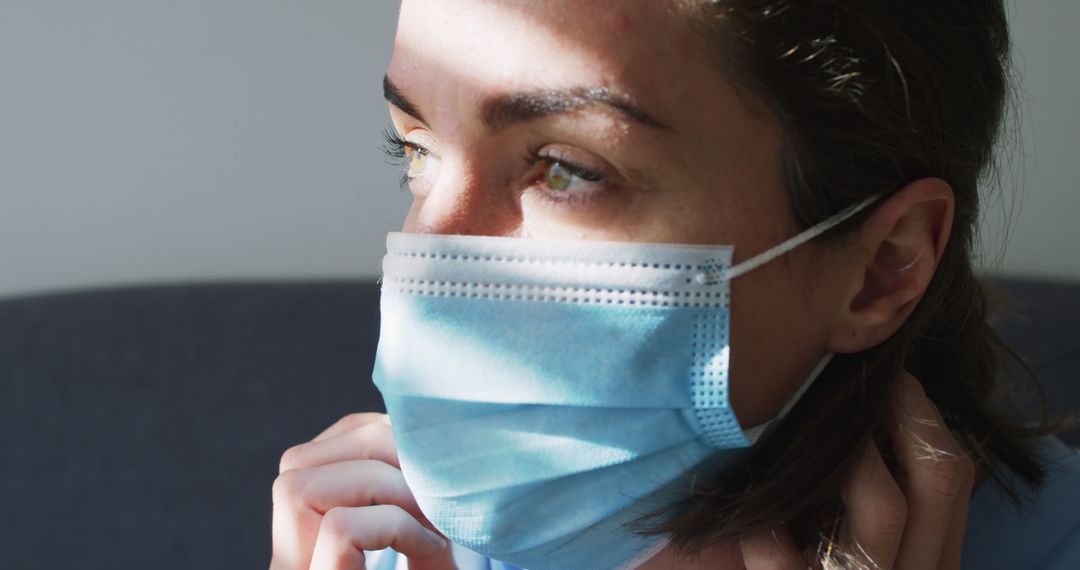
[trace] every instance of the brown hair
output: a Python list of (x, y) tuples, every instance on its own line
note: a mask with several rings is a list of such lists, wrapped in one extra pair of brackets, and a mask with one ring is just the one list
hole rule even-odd
[[(940, 177), (952, 185), (956, 208), (953, 229), (934, 277), (916, 310), (897, 333), (873, 350), (837, 357), (776, 431), (736, 472), (717, 475), (713, 481), (696, 481), (691, 498), (650, 519), (650, 532), (667, 534), (683, 552), (693, 552), (716, 540), (734, 539), (785, 522), (799, 544), (811, 551), (838, 513), (840, 492), (869, 433), (887, 449), (883, 419), (888, 417), (898, 371), (905, 369), (918, 378), (964, 448), (1018, 502), (1020, 490), (999, 479), (995, 467), (1003, 464), (1028, 485), (1038, 487), (1044, 478), (1044, 466), (1031, 445), (1031, 438), (1050, 432), (1048, 428), (1026, 428), (989, 403), (1001, 382), (1004, 359), (1015, 358), (987, 322), (987, 294), (973, 272), (973, 248), (979, 205), (978, 184), (989, 171), (995, 143), (1009, 99), (1009, 32), (1002, 0), (720, 0), (683, 2), (702, 30), (706, 45), (736, 84), (763, 100), (786, 134), (781, 167), (798, 222), (806, 228), (870, 196), (892, 192), (919, 178)], [(866, 212), (831, 232), (828, 238), (841, 239), (867, 217)]]

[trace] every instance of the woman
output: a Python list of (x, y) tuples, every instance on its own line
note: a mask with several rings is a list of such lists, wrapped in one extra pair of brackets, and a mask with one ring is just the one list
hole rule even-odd
[(987, 168), (1006, 98), (1007, 25), (1000, 0), (886, 2), (702, 0), (563, 1), (405, 0), (384, 86), (394, 127), (389, 151), (407, 162), (403, 183), (415, 196), (401, 234), (388, 238), (382, 332), (375, 375), (391, 416), (350, 415), (310, 442), (286, 451), (275, 487), (274, 568), (362, 568), (405, 566), (412, 568), (489, 568), (487, 558), (532, 568), (802, 568), (807, 566), (917, 569), (1010, 564), (981, 538), (1026, 524), (986, 505), (1044, 483), (1048, 456), (1060, 453), (1070, 473), (1054, 479), (1038, 499), (1052, 508), (1042, 543), (1024, 543), (1024, 568), (1080, 560), (1061, 547), (1077, 541), (1078, 518), (1054, 520), (1055, 490), (1077, 480), (1080, 466), (1041, 431), (1012, 424), (989, 404), (1003, 347), (986, 324), (986, 302), (971, 269), (978, 180)]

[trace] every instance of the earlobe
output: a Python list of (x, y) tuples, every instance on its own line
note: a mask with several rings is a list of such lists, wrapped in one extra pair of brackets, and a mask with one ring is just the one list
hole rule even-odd
[(851, 353), (868, 349), (884, 341), (898, 330), (910, 315), (930, 284), (949, 237), (954, 211), (954, 196), (948, 183), (938, 178), (924, 178), (907, 185), (881, 204), (860, 230), (849, 251), (859, 259), (855, 269), (850, 275), (848, 292), (843, 300), (841, 313), (834, 323), (827, 342), (830, 352)]

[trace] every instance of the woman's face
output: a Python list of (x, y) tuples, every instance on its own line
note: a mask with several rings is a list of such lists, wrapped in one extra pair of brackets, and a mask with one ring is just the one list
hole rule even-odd
[[(737, 262), (779, 243), (798, 232), (780, 176), (782, 134), (756, 99), (725, 81), (704, 41), (672, 1), (640, 0), (575, 1), (571, 0), (403, 0), (394, 52), (386, 75), (393, 127), (406, 145), (408, 186), (415, 199), (404, 223), (405, 232), (693, 244), (734, 244)], [(842, 261), (836, 251), (810, 244), (732, 282), (732, 400), (744, 428), (770, 419), (825, 352), (826, 330), (841, 300), (841, 289), (829, 269)]]

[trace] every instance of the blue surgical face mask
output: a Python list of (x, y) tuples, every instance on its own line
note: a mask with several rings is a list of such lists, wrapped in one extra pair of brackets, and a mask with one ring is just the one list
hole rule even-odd
[[(812, 239), (868, 205), (869, 200), (740, 265), (732, 266), (733, 247), (519, 239), (515, 238), (389, 234), (383, 268), (381, 333), (373, 375), (391, 417), (403, 475), (425, 516), (452, 541), (490, 557), (534, 570), (633, 567), (662, 549), (664, 541), (635, 534), (627, 525), (689, 494), (692, 476), (710, 475), (737, 464), (773, 422), (745, 430), (734, 415), (729, 397), (730, 280)], [(825, 356), (777, 417), (782, 417), (829, 360)]]

